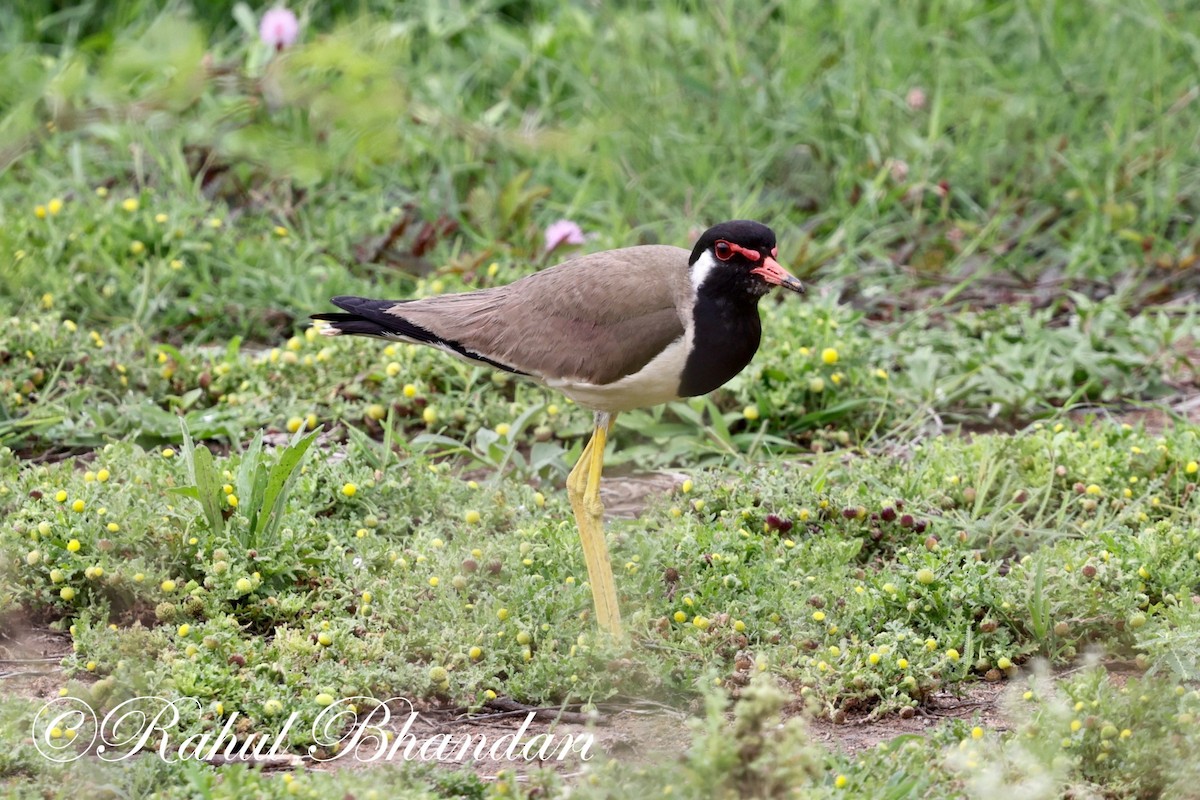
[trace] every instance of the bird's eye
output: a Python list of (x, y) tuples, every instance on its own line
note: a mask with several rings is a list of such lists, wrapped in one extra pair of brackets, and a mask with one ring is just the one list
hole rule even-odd
[(719, 260), (726, 261), (730, 259), (734, 252), (733, 248), (728, 242), (721, 240), (716, 243), (714, 250), (715, 255)]

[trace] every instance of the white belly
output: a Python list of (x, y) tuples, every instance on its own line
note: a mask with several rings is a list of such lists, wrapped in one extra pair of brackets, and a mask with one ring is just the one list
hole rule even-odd
[(690, 349), (690, 336), (682, 336), (673, 342), (638, 372), (628, 375), (612, 383), (601, 385), (567, 379), (549, 379), (545, 381), (546, 385), (563, 393), (580, 405), (593, 410), (614, 413), (655, 405), (679, 399), (678, 391), (680, 378)]

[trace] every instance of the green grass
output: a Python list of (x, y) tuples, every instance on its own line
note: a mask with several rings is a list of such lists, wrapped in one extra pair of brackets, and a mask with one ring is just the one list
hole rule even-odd
[[(12, 797), (656, 797), (990, 797), (1019, 783), (1033, 796), (1188, 797), (1196, 781), (1200, 662), (1200, 519), (1195, 496), (1200, 431), (1181, 400), (1195, 393), (1197, 209), (1196, 10), (1186, 3), (773, 3), (757, 11), (738, 4), (368, 3), (349, 10), (312, 6), (300, 47), (275, 56), (255, 40), (253, 10), (215, 3), (196, 9), (131, 0), (52, 11), (32, 2), (0, 14), (0, 505), (0, 634), (55, 630), (70, 636), (59, 665), (0, 661), (0, 781)], [(504, 284), (571, 253), (544, 253), (542, 229), (563, 216), (584, 226), (587, 251), (653, 241), (686, 245), (706, 224), (737, 216), (762, 218), (779, 232), (781, 257), (814, 291), (763, 303), (765, 342), (750, 367), (712, 396), (621, 415), (607, 463), (616, 469), (672, 468), (690, 482), (607, 530), (630, 641), (616, 644), (599, 635), (562, 481), (591, 427), (590, 415), (550, 392), (410, 346), (317, 337), (304, 321), (338, 293), (409, 297)], [(663, 758), (617, 752), (564, 770), (454, 771), (419, 765), (284, 774), (159, 760), (52, 766), (28, 739), (36, 709), (57, 691), (107, 710), (138, 694), (186, 700), (179, 736), (214, 731), (236, 716), (241, 734), (273, 732), (293, 712), (290, 752), (305, 753), (327, 698), (408, 696), (425, 711), (483, 710), (493, 695), (606, 715), (655, 703), (689, 711), (693, 725)], [(901, 725), (948, 693), (969, 697), (995, 682), (1006, 686), (1000, 706), (912, 733)], [(800, 711), (828, 725), (867, 719), (896, 734), (856, 753), (819, 743)], [(3, 637), (0, 656), (28, 655)]]

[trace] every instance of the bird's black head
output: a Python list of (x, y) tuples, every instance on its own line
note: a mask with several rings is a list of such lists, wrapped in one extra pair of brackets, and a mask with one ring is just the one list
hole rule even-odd
[(802, 293), (804, 289), (802, 283), (778, 264), (775, 234), (770, 228), (758, 222), (747, 220), (735, 220), (718, 224), (705, 231), (696, 243), (689, 260), (692, 282), (698, 292), (701, 286), (727, 294), (741, 289), (756, 300), (776, 285)]

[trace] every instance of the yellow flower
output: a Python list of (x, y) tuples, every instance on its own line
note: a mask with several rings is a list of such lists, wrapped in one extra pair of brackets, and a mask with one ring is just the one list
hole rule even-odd
[(77, 513), (84, 511), (85, 507), (85, 502), (81, 499), (76, 499), (72, 504), (72, 510)]
[[(393, 361), (386, 364), (385, 371), (388, 377), (395, 377), (401, 372), (401, 365), (397, 362)], [(407, 397), (412, 397), (415, 393), (415, 388), (410, 385), (404, 387), (404, 395)], [(412, 388), (412, 392), (410, 395), (409, 391), (410, 387)]]
[(114, 522), (109, 522), (106, 527), (109, 532), (119, 532), (120, 528), (119, 524)]
[(159, 213), (155, 215), (155, 221), (160, 224), (166, 223), (168, 220), (168, 216), (164, 213)]
[(69, 552), (77, 552), (81, 549), (81, 545), (78, 539), (71, 539), (68, 543), (66, 547)]
[(182, 637), (186, 637), (190, 632), (190, 625), (186, 624), (179, 625), (177, 631), (178, 636)]
[(813, 377), (808, 382), (808, 390), (813, 393), (820, 393), (824, 391), (825, 387), (825, 383), (823, 379), (819, 377)]
[(755, 421), (759, 419), (760, 413), (758, 407), (755, 405), (749, 405), (744, 408), (742, 413), (744, 418), (749, 421)]
[(710, 620), (702, 615), (698, 615), (693, 618), (692, 622), (693, 626), (701, 630), (706, 630), (710, 625)]
[(237, 508), (239, 503), (237, 496), (233, 494), (227, 494), (226, 498), (228, 505), (232, 508)]
[(145, 244), (139, 240), (133, 240), (129, 247), (130, 253), (136, 256), (142, 254), (145, 250)]
[(509, 610), (506, 608), (502, 608), (497, 611), (497, 617), (500, 621), (504, 621), (508, 619), (510, 614)]
[(468, 650), (468, 655), (471, 660), (476, 661), (480, 660), (483, 656), (483, 652), (481, 648), (477, 646), (473, 646)]
[(472, 525), (479, 524), (481, 520), (481, 514), (476, 510), (468, 510), (464, 515), (465, 522)]
[(971, 738), (977, 740), (983, 738), (984, 734), (983, 728), (979, 726), (974, 726), (971, 731)]
[(440, 584), (440, 580), (438, 576), (433, 576), (428, 579), (428, 583), (430, 587), (436, 588)]
[(275, 226), (273, 230), (276, 235), (281, 238), (287, 237), (289, 234), (288, 230), (282, 226)]
[(176, 582), (170, 579), (165, 579), (160, 585), (161, 590), (166, 593), (170, 593), (176, 590)]
[(107, 196), (108, 192), (107, 187), (103, 186), (99, 186), (94, 190), (97, 197), (103, 198)]
[(346, 483), (342, 488), (342, 494), (347, 497), (351, 497), (355, 496), (358, 490), (356, 484), (352, 483)]
[(207, 224), (210, 228), (217, 229), (221, 228), (223, 224), (222, 220), (216, 217), (212, 217), (207, 220)]
[(833, 348), (823, 348), (821, 355), (821, 359), (824, 364), (829, 365), (836, 364), (839, 360), (839, 354), (837, 350)]
[(1085, 490), (1086, 494), (1096, 496), (1094, 495), (1099, 495), (1102, 493), (1102, 489), (1098, 485), (1094, 484), (1089, 484)]
[(1186, 464), (1185, 469), (1185, 473), (1189, 475), (1196, 474), (1200, 469), (1200, 465), (1196, 460), (1191, 460)]
[(812, 619), (817, 622), (821, 622), (825, 620), (826, 616), (823, 611), (815, 611), (812, 615)]
[(37, 204), (34, 211), (36, 217), (39, 219), (44, 219), (47, 215), (47, 211), (45, 205)]
[(431, 406), (424, 408), (422, 416), (424, 422), (428, 425), (432, 425), (436, 423), (438, 419), (438, 415), (436, 409)]
[(509, 424), (505, 423), (501, 423), (496, 425), (494, 430), (499, 436), (504, 437), (508, 436), (510, 432), (510, 428)]
[(59, 503), (63, 503), (67, 500), (68, 496), (67, 492), (64, 490), (60, 490), (55, 493), (54, 497), (55, 501)]
[(872, 665), (876, 665), (880, 662), (881, 658), (880, 654), (876, 653), (871, 653), (868, 657), (868, 662)]
[(96, 472), (96, 480), (103, 483), (108, 481), (111, 475), (108, 469), (103, 468)]
[(848, 784), (848, 778), (843, 774), (838, 774), (835, 779), (834, 784), (836, 788), (841, 789), (845, 788)]
[(127, 198), (121, 204), (123, 209), (128, 212), (134, 212), (138, 210), (140, 205), (138, 200), (135, 198)]
[(162, 457), (168, 459), (175, 457), (175, 451), (171, 448), (164, 448), (161, 452)]
[(953, 662), (957, 662), (960, 658), (960, 652), (953, 648), (951, 648), (946, 651), (945, 655), (947, 659)]
[(62, 588), (59, 593), (62, 600), (67, 601), (72, 600), (76, 595), (75, 590), (71, 587), (67, 586)]

